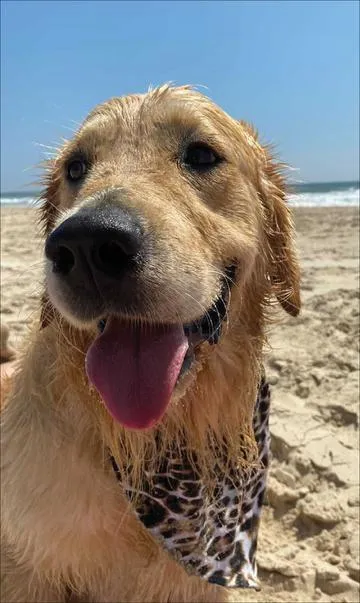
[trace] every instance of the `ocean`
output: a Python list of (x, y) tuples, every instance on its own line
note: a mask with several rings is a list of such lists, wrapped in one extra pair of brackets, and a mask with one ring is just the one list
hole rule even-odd
[[(289, 205), (296, 207), (320, 207), (343, 206), (359, 206), (359, 181), (352, 181), (350, 182), (333, 182), (292, 184), (293, 193), (289, 197)], [(35, 203), (40, 193), (36, 192), (26, 192), (11, 192), (1, 193), (1, 204), (23, 206), (31, 205)]]

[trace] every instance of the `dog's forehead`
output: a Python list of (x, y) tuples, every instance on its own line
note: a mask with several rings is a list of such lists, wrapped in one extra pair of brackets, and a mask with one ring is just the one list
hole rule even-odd
[(90, 113), (86, 119), (85, 123), (100, 115), (105, 115), (109, 117), (118, 118), (122, 116), (123, 118), (130, 117), (144, 111), (148, 114), (155, 113), (160, 109), (165, 112), (168, 108), (171, 111), (174, 107), (181, 108), (185, 111), (197, 107), (198, 109), (208, 107), (216, 108), (220, 110), (213, 101), (203, 94), (196, 90), (188, 87), (177, 87), (163, 86), (142, 94), (135, 94), (119, 97), (114, 97), (96, 106)]
[(104, 132), (107, 128), (130, 131), (134, 134), (140, 130), (150, 133), (152, 128), (178, 127), (179, 129), (214, 128), (227, 126), (236, 122), (211, 100), (201, 93), (187, 87), (176, 87), (165, 86), (151, 91), (145, 94), (133, 95), (113, 98), (95, 107), (86, 118), (79, 132), (80, 136), (96, 130)]

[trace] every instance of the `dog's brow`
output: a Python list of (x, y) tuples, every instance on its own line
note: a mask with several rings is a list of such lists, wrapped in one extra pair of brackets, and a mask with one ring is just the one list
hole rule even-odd
[(167, 136), (175, 142), (176, 140), (182, 144), (193, 141), (206, 143), (213, 146), (224, 155), (226, 142), (231, 133), (229, 128), (229, 134), (224, 136), (226, 129), (222, 123), (219, 129), (217, 119), (210, 113), (203, 113), (197, 110), (196, 106), (190, 106), (186, 103), (178, 103), (166, 105), (165, 110), (159, 106), (150, 105), (146, 107), (140, 105), (130, 119), (122, 114), (118, 114), (114, 111), (94, 116), (82, 126), (69, 146), (64, 152), (63, 157), (64, 161), (78, 152), (91, 151), (98, 142), (103, 142), (104, 128), (109, 127), (114, 123), (117, 129), (112, 129), (112, 142), (126, 134), (127, 141), (142, 135), (146, 130), (146, 141), (150, 141), (152, 137)]

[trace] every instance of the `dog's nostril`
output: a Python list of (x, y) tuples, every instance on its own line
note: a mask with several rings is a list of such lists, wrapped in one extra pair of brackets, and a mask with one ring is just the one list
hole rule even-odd
[(101, 263), (111, 266), (116, 266), (124, 257), (124, 252), (122, 248), (117, 242), (111, 241), (100, 246), (98, 253)]
[(131, 258), (124, 248), (124, 246), (115, 241), (111, 241), (104, 243), (95, 249), (93, 260), (98, 269), (109, 274), (115, 275), (123, 271), (125, 263), (126, 265)]
[(73, 253), (70, 249), (65, 246), (60, 246), (52, 253), (53, 272), (64, 275), (67, 275), (72, 269), (75, 263), (75, 258)]

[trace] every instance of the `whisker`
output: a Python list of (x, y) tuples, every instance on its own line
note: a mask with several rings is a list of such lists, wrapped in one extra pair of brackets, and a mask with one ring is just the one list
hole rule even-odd
[(60, 315), (59, 316), (57, 312), (55, 315), (55, 321), (56, 319), (58, 329), (59, 337), (63, 338), (69, 346), (69, 347), (73, 349), (77, 352), (81, 354), (79, 355), (85, 356), (85, 352), (78, 347), (77, 347), (72, 340), (68, 338), (65, 332), (65, 329), (63, 329), (63, 324), (65, 323), (65, 319)]

